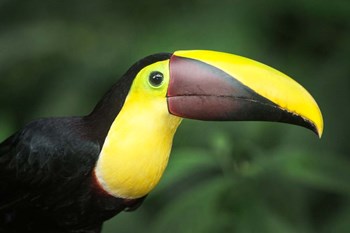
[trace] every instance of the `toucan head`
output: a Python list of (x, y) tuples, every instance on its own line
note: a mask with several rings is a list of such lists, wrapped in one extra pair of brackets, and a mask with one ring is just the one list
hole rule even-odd
[(137, 94), (141, 104), (152, 103), (167, 111), (156, 110), (183, 118), (213, 121), (265, 121), (282, 122), (302, 126), (311, 130), (321, 137), (323, 129), (323, 121), (321, 111), (312, 96), (298, 83), (286, 75), (268, 66), (253, 60), (239, 56), (221, 52), (200, 50), (192, 50), (188, 51), (178, 51), (168, 56), (163, 54), (159, 55), (160, 60), (144, 67), (138, 72), (128, 95)]
[[(231, 121), (256, 120), (281, 122), (303, 126), (314, 131), (320, 138), (323, 130), (323, 121), (319, 107), (311, 95), (299, 84), (284, 74), (264, 64), (242, 57), (230, 54), (211, 51), (196, 50), (192, 51), (178, 51), (172, 54), (158, 54), (147, 57), (133, 65), (107, 96), (113, 103), (119, 103), (117, 99), (123, 96), (123, 101), (119, 106), (116, 116), (114, 115), (112, 125), (108, 125), (108, 132), (104, 142), (95, 172), (99, 182), (107, 192), (115, 196), (130, 199), (138, 198), (147, 194), (153, 189), (160, 179), (166, 166), (171, 148), (174, 135), (178, 126), (183, 118), (214, 121)], [(110, 101), (103, 100), (98, 106), (105, 106), (110, 109), (112, 104), (102, 104)], [(100, 113), (100, 119), (106, 119)]]

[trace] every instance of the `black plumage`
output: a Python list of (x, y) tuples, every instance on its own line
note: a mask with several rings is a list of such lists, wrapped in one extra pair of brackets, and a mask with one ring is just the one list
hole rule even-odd
[(0, 233), (90, 233), (100, 233), (103, 222), (123, 210), (133, 210), (141, 204), (144, 198), (133, 200), (126, 200), (110, 196), (100, 188), (96, 182), (93, 170), (95, 166), (109, 128), (121, 109), (136, 74), (144, 67), (157, 61), (168, 59), (172, 54), (164, 53), (147, 57), (134, 64), (118, 82), (111, 88), (88, 116), (80, 117), (51, 118), (41, 119), (30, 123), (0, 144)]

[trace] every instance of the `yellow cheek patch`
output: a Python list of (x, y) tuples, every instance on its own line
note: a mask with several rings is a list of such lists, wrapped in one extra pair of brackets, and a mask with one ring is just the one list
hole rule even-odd
[[(166, 99), (166, 93), (169, 80), (169, 60), (153, 63), (139, 72), (133, 83), (122, 109), (111, 126), (101, 152), (95, 170), (98, 181), (103, 188), (109, 193), (114, 196), (122, 198), (134, 199), (147, 195), (158, 183), (167, 165), (174, 135), (178, 126), (181, 122), (181, 118), (169, 114)], [(148, 78), (149, 74), (154, 70), (161, 71), (164, 75), (164, 80), (162, 86), (155, 88), (149, 85)]]

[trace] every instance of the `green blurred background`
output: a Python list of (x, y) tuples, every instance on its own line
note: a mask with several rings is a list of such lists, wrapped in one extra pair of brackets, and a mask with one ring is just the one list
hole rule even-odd
[(123, 213), (104, 224), (104, 233), (124, 232), (219, 233), (235, 232), (239, 233), (330, 232), (350, 232), (350, 169), (349, 144), (350, 56), (350, 1), (343, 0), (323, 1), (308, 0), (220, 1), (191, 0), (181, 1), (128, 1), (122, 2), (107, 0), (93, 1), (43, 0), (0, 0), (0, 140), (4, 139), (29, 121), (39, 117), (77, 115), (87, 114), (106, 91), (135, 61), (147, 55), (158, 52), (170, 52), (181, 49), (206, 49), (223, 51), (250, 57), (270, 65), (290, 75), (312, 93), (324, 114), (325, 130), (321, 140), (307, 130), (294, 126), (273, 123), (245, 122), (214, 123), (185, 120), (176, 135), (172, 154), (168, 168), (160, 184), (149, 196), (142, 207), (133, 213)]

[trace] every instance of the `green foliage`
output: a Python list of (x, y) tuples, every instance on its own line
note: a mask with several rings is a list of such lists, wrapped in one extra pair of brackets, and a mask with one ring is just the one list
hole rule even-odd
[(350, 79), (350, 36), (350, 1), (274, 0), (258, 1), (173, 1), (166, 3), (159, 1), (80, 1), (0, 0), (0, 141), (32, 119), (45, 116), (80, 115), (88, 113), (100, 97), (126, 70), (134, 62), (142, 57), (156, 52), (171, 51), (182, 49), (211, 49), (248, 56), (277, 68), (293, 77), (311, 92), (319, 104), (325, 118), (325, 132), (321, 141), (303, 128), (271, 123), (236, 122), (216, 123), (184, 120), (175, 138), (173, 151), (168, 168), (161, 183), (148, 197), (142, 207), (133, 213), (123, 213), (106, 223), (103, 233), (126, 232), (185, 232), (285, 233), (293, 232), (342, 233), (350, 232), (350, 161), (349, 126), (350, 112), (348, 107)]

